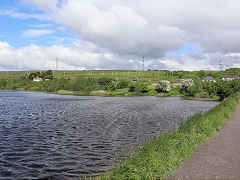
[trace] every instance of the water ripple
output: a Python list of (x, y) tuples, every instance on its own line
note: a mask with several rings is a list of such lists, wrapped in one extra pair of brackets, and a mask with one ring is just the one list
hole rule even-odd
[(176, 128), (180, 122), (197, 113), (208, 110), (218, 104), (218, 102), (203, 102), (199, 101), (185, 100), (178, 97), (156, 98), (158, 97), (87, 97), (63, 96), (58, 95), (39, 93), (4, 91), (0, 91), (0, 179), (77, 179), (83, 176), (98, 174), (108, 170), (116, 154), (126, 153), (135, 148), (146, 139)]

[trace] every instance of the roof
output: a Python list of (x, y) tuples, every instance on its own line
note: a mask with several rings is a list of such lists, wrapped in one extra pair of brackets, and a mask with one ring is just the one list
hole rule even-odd
[(208, 80), (211, 81), (215, 81), (215, 79), (211, 76), (207, 76), (202, 80), (206, 81)]
[(229, 78), (238, 78), (240, 76), (236, 75), (226, 75), (222, 78), (226, 79)]

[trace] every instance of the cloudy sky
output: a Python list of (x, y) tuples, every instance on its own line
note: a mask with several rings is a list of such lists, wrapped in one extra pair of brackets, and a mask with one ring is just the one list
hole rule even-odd
[(0, 70), (22, 70), (55, 69), (57, 56), (59, 60), (59, 69), (134, 69), (138, 70), (141, 66), (141, 58), (145, 56), (145, 65), (147, 69), (190, 70), (219, 70), (219, 60), (222, 60), (224, 69), (232, 67), (240, 67), (240, 0), (234, 0), (159, 0), (40, 0), (0, 0)]

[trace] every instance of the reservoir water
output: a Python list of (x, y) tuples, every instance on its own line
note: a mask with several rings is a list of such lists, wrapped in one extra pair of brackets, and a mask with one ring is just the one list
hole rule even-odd
[(8, 91), (0, 91), (0, 179), (72, 179), (79, 178), (85, 175), (91, 175), (104, 172), (109, 169), (113, 161), (115, 155), (128, 152), (134, 149), (146, 139), (148, 139), (176, 128), (180, 122), (185, 121), (188, 117), (200, 112), (207, 111), (220, 103), (213, 101), (200, 101), (188, 100), (178, 97), (99, 97), (77, 96), (64, 96), (51, 94), (26, 92)]

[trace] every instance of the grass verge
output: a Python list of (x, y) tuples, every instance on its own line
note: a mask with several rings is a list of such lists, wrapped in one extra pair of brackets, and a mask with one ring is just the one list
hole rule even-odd
[(213, 133), (218, 130), (225, 120), (229, 119), (231, 115), (235, 110), (240, 98), (240, 93), (228, 98), (219, 105), (213, 109), (203, 114), (198, 114), (192, 117), (184, 124), (180, 124), (178, 130), (170, 132), (163, 136), (156, 137), (149, 141), (147, 141), (134, 152), (131, 152), (128, 159), (115, 164), (113, 170), (105, 175), (97, 177), (97, 179), (163, 179), (168, 176), (172, 174), (176, 168), (180, 166), (181, 162), (186, 158), (190, 156), (194, 151), (196, 151), (200, 144), (209, 140)]

